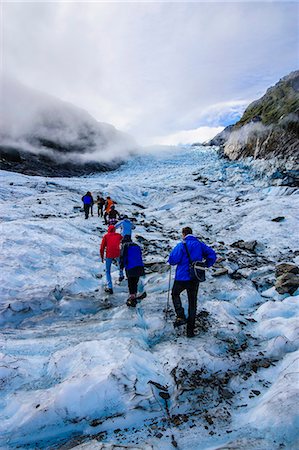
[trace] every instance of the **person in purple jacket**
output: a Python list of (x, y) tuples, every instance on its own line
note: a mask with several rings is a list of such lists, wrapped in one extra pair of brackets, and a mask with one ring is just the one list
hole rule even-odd
[[(201, 242), (196, 237), (192, 235), (192, 230), (189, 226), (182, 229), (183, 242), (180, 242), (170, 253), (168, 261), (170, 265), (176, 265), (175, 279), (172, 290), (172, 298), (175, 311), (177, 316), (173, 326), (177, 327), (186, 323), (187, 323), (187, 337), (194, 337), (194, 332), (199, 282), (197, 279), (191, 279), (190, 272), (190, 261), (185, 246), (186, 244), (192, 261), (203, 261), (205, 267), (211, 267), (215, 262), (217, 258), (216, 254), (213, 249)], [(188, 303), (188, 319), (186, 319), (183, 306), (182, 305), (180, 295), (185, 289), (187, 291)]]

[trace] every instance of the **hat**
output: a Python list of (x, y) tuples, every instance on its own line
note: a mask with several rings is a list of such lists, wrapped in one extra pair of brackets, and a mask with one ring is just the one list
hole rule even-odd
[(115, 232), (115, 226), (113, 225), (109, 225), (108, 230), (108, 232), (112, 233), (110, 232)]

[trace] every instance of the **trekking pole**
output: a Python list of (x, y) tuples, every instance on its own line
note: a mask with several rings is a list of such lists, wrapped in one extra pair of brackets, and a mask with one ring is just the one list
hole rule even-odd
[(170, 264), (169, 277), (168, 289), (167, 302), (165, 317), (166, 322), (167, 321), (168, 315), (169, 305), (170, 293), (171, 277), (171, 266)]

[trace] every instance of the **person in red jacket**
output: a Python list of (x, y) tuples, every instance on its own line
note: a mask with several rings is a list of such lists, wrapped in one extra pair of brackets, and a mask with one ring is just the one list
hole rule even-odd
[(121, 234), (115, 232), (115, 228), (112, 224), (108, 228), (108, 232), (103, 237), (100, 248), (100, 255), (103, 263), (104, 261), (104, 255), (106, 250), (106, 271), (107, 287), (105, 291), (111, 294), (113, 294), (112, 280), (111, 275), (111, 266), (114, 259), (116, 259), (118, 263), (119, 269), (119, 281), (122, 281), (124, 278), (123, 271), (120, 267), (120, 246), (122, 239)]

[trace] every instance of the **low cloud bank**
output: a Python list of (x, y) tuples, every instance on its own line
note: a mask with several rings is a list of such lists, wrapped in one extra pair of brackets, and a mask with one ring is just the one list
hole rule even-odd
[(85, 164), (90, 162), (105, 163), (126, 158), (137, 146), (134, 140), (128, 135), (119, 131), (111, 125), (98, 122), (85, 111), (74, 106), (28, 88), (7, 78), (1, 83), (1, 111), (2, 121), (0, 133), (0, 148), (5, 148), (7, 152), (14, 151), (28, 152), (37, 155), (42, 155), (56, 162), (66, 163)]

